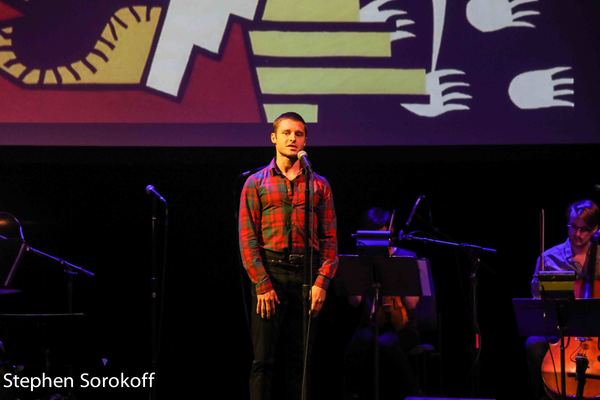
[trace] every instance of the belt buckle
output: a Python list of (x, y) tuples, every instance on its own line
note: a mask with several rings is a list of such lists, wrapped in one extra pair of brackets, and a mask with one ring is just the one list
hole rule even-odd
[(288, 258), (291, 265), (292, 264), (299, 265), (303, 263), (303, 255), (297, 254), (290, 254)]

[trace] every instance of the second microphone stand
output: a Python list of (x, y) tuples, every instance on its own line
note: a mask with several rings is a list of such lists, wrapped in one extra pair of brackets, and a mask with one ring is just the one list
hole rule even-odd
[(455, 242), (415, 236), (411, 234), (401, 234), (398, 239), (398, 242), (405, 240), (412, 240), (446, 246), (459, 248), (465, 251), (469, 259), (471, 266), (469, 277), (471, 288), (470, 305), (472, 317), (473, 342), (473, 347), (475, 354), (471, 372), (471, 377), (472, 395), (478, 395), (479, 389), (480, 362), (479, 357), (481, 351), (482, 337), (478, 317), (478, 273), (482, 263), (480, 257), (480, 253), (487, 253), (496, 254), (497, 250), (492, 248), (488, 248), (472, 244)]
[[(158, 370), (158, 365), (162, 332), (163, 312), (164, 306), (164, 292), (167, 254), (168, 222), (168, 204), (164, 197), (159, 194), (152, 185), (148, 185), (145, 190), (152, 198), (151, 236), (152, 240), (151, 245), (151, 276), (150, 280), (151, 314), (151, 365), (152, 371), (156, 373)], [(159, 205), (163, 206), (164, 212), (162, 250), (162, 254), (159, 253), (160, 231), (158, 222), (160, 218), (158, 213)], [(152, 385), (149, 396), (150, 400), (155, 400), (157, 397), (157, 392), (156, 385)]]

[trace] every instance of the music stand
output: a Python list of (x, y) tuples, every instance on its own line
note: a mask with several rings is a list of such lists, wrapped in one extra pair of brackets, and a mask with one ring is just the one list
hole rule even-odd
[(544, 299), (514, 298), (513, 304), (520, 336), (558, 336), (560, 340), (561, 386), (562, 395), (566, 397), (566, 381), (564, 336), (593, 337), (600, 337), (600, 299)]
[(339, 255), (339, 267), (335, 278), (337, 294), (346, 296), (361, 295), (372, 289), (375, 321), (373, 325), (374, 332), (373, 336), (374, 354), (374, 400), (379, 400), (379, 327), (376, 319), (382, 305), (382, 296), (413, 296), (432, 295), (431, 282), (425, 260), (409, 257), (392, 257), (380, 255), (375, 256), (359, 255)]
[(364, 295), (366, 291), (372, 288), (376, 278), (380, 284), (381, 296), (431, 296), (433, 291), (427, 265), (427, 260), (414, 257), (367, 256), (357, 255), (339, 255), (339, 267), (335, 277), (337, 294), (346, 296), (357, 295)]
[(390, 245), (391, 245), (390, 240), (392, 237), (392, 230), (358, 230), (355, 234), (351, 235), (356, 239), (356, 246), (360, 254), (365, 254), (365, 252), (371, 250), (387, 252)]

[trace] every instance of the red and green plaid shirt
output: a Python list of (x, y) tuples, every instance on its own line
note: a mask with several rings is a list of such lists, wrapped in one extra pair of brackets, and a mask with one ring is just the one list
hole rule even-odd
[[(282, 174), (273, 159), (270, 164), (248, 178), (241, 193), (239, 220), (239, 231), (240, 249), (243, 263), (251, 280), (255, 284), (257, 294), (262, 294), (271, 290), (272, 286), (261, 256), (262, 249), (280, 252), (302, 254), (304, 250), (305, 186), (305, 175), (300, 175), (291, 181)], [(322, 288), (327, 288), (337, 269), (337, 245), (336, 218), (332, 193), (329, 183), (324, 177), (314, 174), (313, 183), (313, 210), (313, 231), (311, 236), (312, 248), (320, 253), (321, 264), (314, 284)]]

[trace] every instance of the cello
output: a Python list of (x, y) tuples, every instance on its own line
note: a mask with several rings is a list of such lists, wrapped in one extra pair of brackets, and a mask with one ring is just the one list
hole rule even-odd
[[(564, 397), (562, 393), (562, 367), (559, 361), (561, 352), (560, 341), (549, 345), (549, 349), (544, 357), (541, 369), (543, 382), (547, 393), (552, 399), (557, 400), (564, 398), (572, 398), (589, 400), (594, 399), (600, 399), (600, 345), (597, 337), (565, 337), (567, 344), (565, 348), (565, 386), (566, 392)], [(596, 258), (598, 245), (597, 236), (592, 241), (588, 255), (584, 277), (575, 282), (574, 290), (576, 297), (582, 299), (600, 296), (600, 281), (596, 279)]]

